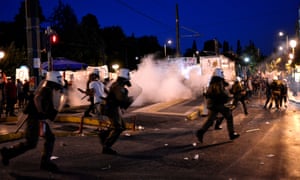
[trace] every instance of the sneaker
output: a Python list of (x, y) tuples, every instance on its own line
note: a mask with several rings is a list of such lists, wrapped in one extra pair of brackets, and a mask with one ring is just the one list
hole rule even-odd
[(103, 149), (102, 153), (105, 154), (116, 155), (117, 153), (118, 152), (110, 148), (103, 148)]
[(58, 166), (54, 163), (50, 161), (46, 162), (42, 162), (40, 166), (40, 169), (43, 170), (49, 171), (52, 172), (58, 172), (59, 170)]
[(199, 142), (202, 143), (203, 143), (203, 135), (204, 133), (200, 130), (199, 129), (196, 133), (196, 137), (197, 137)]
[(4, 166), (8, 166), (9, 165), (8, 150), (6, 147), (4, 147), (0, 150), (1, 152), (2, 159), (2, 163)]
[(233, 140), (241, 136), (239, 135), (241, 134), (239, 134), (235, 132), (236, 133), (231, 134), (230, 136), (230, 140)]

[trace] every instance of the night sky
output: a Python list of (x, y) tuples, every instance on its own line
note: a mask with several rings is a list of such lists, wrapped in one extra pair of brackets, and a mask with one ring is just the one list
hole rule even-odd
[[(105, 27), (118, 25), (124, 30), (125, 34), (129, 36), (133, 34), (137, 37), (148, 35), (152, 35), (158, 37), (161, 46), (169, 40), (174, 42), (171, 46), (175, 49), (176, 35), (176, 5), (178, 3), (180, 31), (181, 40), (180, 38), (181, 53), (192, 46), (193, 40), (196, 40), (198, 49), (202, 49), (205, 41), (215, 38), (221, 42), (228, 41), (233, 50), (236, 50), (237, 40), (240, 40), (242, 46), (248, 45), (251, 39), (264, 55), (270, 55), (273, 49), (277, 47), (280, 40), (278, 37), (278, 32), (283, 30), (291, 39), (295, 34), (295, 28), (298, 16), (298, 8), (300, 5), (300, 0), (251, 0), (247, 1), (235, 0), (216, 0), (212, 1), (204, 0), (109, 0), (62, 0), (63, 3), (67, 3), (72, 7), (80, 23), (82, 17), (88, 13), (94, 14), (98, 19), (101, 28)], [(0, 21), (12, 21), (14, 16), (17, 15), (21, 0), (3, 0), (0, 11)], [(48, 17), (58, 3), (58, 0), (40, 0), (44, 15)], [(197, 34), (201, 36), (192, 37)]]

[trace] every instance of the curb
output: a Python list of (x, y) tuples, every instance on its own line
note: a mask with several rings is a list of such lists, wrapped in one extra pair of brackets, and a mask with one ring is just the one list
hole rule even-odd
[[(0, 135), (0, 143), (2, 143), (6, 142), (20, 139), (24, 137), (24, 131), (20, 130), (17, 134), (12, 132), (5, 134)], [(53, 122), (60, 123), (74, 123), (79, 124), (81, 123), (81, 118), (82, 117), (61, 115), (57, 117), (57, 119)], [(106, 127), (110, 124), (108, 120), (105, 120), (100, 122), (98, 119), (94, 118), (90, 118), (86, 117), (88, 118), (84, 118), (82, 126), (87, 125)], [(52, 132), (58, 137), (69, 136), (82, 136), (83, 134), (83, 133), (79, 131), (71, 132), (57, 131)], [(125, 123), (126, 127), (126, 129), (131, 130), (135, 130), (135, 116), (130, 115), (132, 116), (124, 117), (124, 119), (130, 120), (133, 122), (127, 122)], [(6, 118), (2, 118), (1, 117), (0, 122), (17, 122), (19, 118), (15, 117), (8, 117)], [(97, 133), (84, 133), (84, 137), (85, 136), (94, 135)], [(80, 129), (80, 124), (79, 126)]]
[(6, 142), (14, 140), (16, 140), (20, 139), (24, 137), (24, 133), (23, 132), (19, 132), (17, 133), (11, 133), (0, 135), (0, 143)]

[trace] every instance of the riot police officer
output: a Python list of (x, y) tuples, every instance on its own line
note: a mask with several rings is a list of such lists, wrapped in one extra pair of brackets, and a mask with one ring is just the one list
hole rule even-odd
[(17, 144), (9, 148), (5, 147), (1, 149), (2, 161), (3, 165), (8, 166), (10, 160), (15, 157), (26, 152), (27, 151), (36, 147), (38, 142), (39, 136), (41, 136), (45, 139), (44, 146), (41, 159), (40, 168), (44, 170), (53, 171), (57, 171), (58, 169), (56, 165), (50, 160), (54, 147), (55, 137), (51, 130), (49, 125), (46, 120), (54, 121), (57, 114), (59, 110), (61, 110), (64, 103), (63, 99), (65, 99), (62, 90), (64, 82), (60, 73), (56, 71), (50, 71), (52, 72), (47, 72), (46, 79), (42, 81), (34, 93), (33, 93), (27, 106), (24, 110), (24, 114), (28, 115), (26, 119), (25, 141)]
[(111, 125), (110, 126), (108, 130), (100, 132), (99, 136), (101, 142), (103, 146), (103, 150), (102, 153), (105, 154), (111, 154), (113, 155), (118, 153), (110, 147), (114, 146), (113, 145), (117, 140), (122, 132), (126, 129), (125, 124), (122, 118), (121, 114), (122, 110), (126, 110), (132, 103), (133, 102), (133, 98), (128, 96), (128, 90), (126, 87), (131, 87), (129, 70), (122, 67), (119, 71), (118, 77), (116, 81), (111, 85), (106, 99), (106, 106), (104, 114), (108, 116)]
[(240, 135), (234, 131), (233, 118), (231, 107), (230, 107), (226, 105), (230, 99), (230, 97), (228, 93), (227, 93), (225, 89), (226, 83), (224, 79), (224, 77), (223, 70), (220, 68), (216, 68), (210, 81), (208, 89), (206, 94), (207, 98), (208, 117), (206, 121), (203, 125), (196, 133), (196, 137), (197, 137), (199, 142), (203, 143), (203, 137), (205, 133), (214, 122), (218, 113), (221, 113), (223, 116), (227, 121), (227, 128), (230, 140), (233, 140), (239, 137)]

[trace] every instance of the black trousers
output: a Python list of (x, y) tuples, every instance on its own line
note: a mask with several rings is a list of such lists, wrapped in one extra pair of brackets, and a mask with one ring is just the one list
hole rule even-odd
[(8, 148), (7, 155), (9, 159), (13, 158), (19, 155), (24, 153), (29, 150), (34, 149), (37, 145), (40, 135), (40, 128), (43, 128), (44, 133), (43, 133), (42, 137), (45, 139), (44, 146), (42, 154), (42, 161), (45, 162), (50, 161), (52, 154), (54, 148), (55, 136), (52, 132), (47, 122), (41, 122), (44, 123), (40, 125), (41, 121), (34, 117), (27, 116), (27, 122), (25, 132), (25, 141), (19, 143), (12, 146), (12, 147)]
[(121, 116), (121, 114), (119, 108), (111, 108), (108, 113), (109, 120), (111, 124), (105, 136), (100, 137), (100, 141), (103, 143), (103, 147), (110, 148), (118, 139), (121, 133), (126, 129), (125, 124)]
[(216, 105), (209, 109), (208, 110), (208, 115), (207, 119), (200, 129), (198, 130), (200, 131), (204, 134), (213, 124), (216, 118), (218, 113), (221, 113), (226, 120), (227, 122), (227, 128), (229, 136), (231, 136), (233, 133), (234, 135), (233, 117), (232, 112), (228, 107), (226, 107), (222, 104), (220, 105)]

